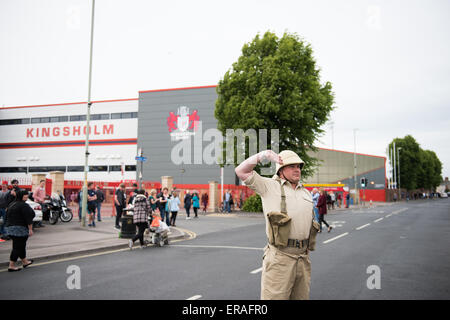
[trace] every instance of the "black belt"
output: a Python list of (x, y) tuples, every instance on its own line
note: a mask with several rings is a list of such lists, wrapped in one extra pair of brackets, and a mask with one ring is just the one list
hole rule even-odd
[(309, 242), (308, 239), (303, 240), (293, 239), (288, 239), (288, 243), (287, 246), (289, 247), (293, 247), (300, 248), (307, 247)]

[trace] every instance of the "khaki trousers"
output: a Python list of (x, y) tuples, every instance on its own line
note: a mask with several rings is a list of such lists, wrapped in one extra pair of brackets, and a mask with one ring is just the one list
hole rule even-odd
[(269, 244), (265, 249), (263, 259), (263, 265), (261, 283), (261, 300), (308, 300), (310, 291), (311, 269), (311, 263), (306, 249), (293, 248), (289, 247), (287, 248), (279, 249)]

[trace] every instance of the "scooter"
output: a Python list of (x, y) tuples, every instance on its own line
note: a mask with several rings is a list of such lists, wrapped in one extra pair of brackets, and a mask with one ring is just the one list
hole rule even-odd
[(56, 193), (53, 193), (51, 197), (47, 197), (45, 201), (42, 209), (44, 218), (48, 217), (49, 222), (53, 225), (57, 223), (58, 219), (61, 219), (62, 222), (69, 222), (73, 219), (73, 214), (71, 209), (67, 207), (66, 201), (64, 196)]

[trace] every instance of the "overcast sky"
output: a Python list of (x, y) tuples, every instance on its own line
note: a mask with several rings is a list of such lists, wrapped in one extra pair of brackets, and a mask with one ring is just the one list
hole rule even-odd
[[(92, 100), (137, 98), (139, 90), (185, 87), (217, 84), (224, 74), (239, 57), (243, 44), (249, 42), (258, 34), (269, 30), (281, 37), (284, 32), (296, 33), (312, 46), (317, 64), (321, 69), (321, 80), (332, 82), (336, 107), (331, 116), (333, 123), (333, 136), (330, 126), (323, 126), (328, 132), (318, 140), (317, 146), (331, 148), (333, 139), (335, 149), (354, 152), (353, 128), (359, 128), (356, 132), (356, 152), (384, 156), (389, 142), (395, 137), (414, 136), (422, 148), (435, 151), (443, 163), (443, 176), (450, 176), (450, 119), (449, 115), (450, 89), (450, 0), (395, 1), (331, 0), (316, 1), (258, 0), (196, 1), (96, 0)], [(87, 101), (88, 73), (91, 1), (85, 0), (0, 0), (0, 107)]]

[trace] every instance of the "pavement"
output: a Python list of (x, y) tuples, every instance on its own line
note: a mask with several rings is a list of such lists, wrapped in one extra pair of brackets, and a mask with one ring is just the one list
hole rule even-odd
[[(59, 221), (54, 226), (44, 221), (44, 227), (34, 228), (33, 235), (27, 240), (27, 258), (32, 258), (35, 262), (85, 255), (103, 251), (107, 251), (128, 248), (128, 238), (119, 238), (119, 230), (114, 229), (115, 221), (115, 217), (104, 217), (101, 222), (96, 222), (96, 228), (88, 227), (86, 222), (86, 227), (82, 227), (77, 217), (70, 222), (66, 223)], [(12, 240), (0, 242), (0, 266), (8, 266), (12, 246)], [(179, 228), (174, 227), (170, 227), (169, 241), (189, 237), (189, 233)], [(138, 239), (133, 246), (139, 246)]]
[[(27, 240), (27, 257), (37, 261), (51, 260), (83, 255), (92, 254), (98, 252), (123, 249), (128, 247), (128, 239), (124, 238), (119, 238), (119, 231), (114, 229), (115, 219), (112, 215), (112, 209), (105, 206), (102, 210), (102, 222), (96, 222), (96, 228), (88, 227), (82, 227), (76, 214), (71, 222), (65, 223), (59, 221), (53, 226), (44, 221), (44, 227), (34, 229), (34, 234)], [(256, 213), (235, 211), (231, 213), (199, 213), (200, 216), (221, 217), (261, 217), (261, 213)], [(185, 239), (192, 237), (193, 231), (178, 227), (170, 227), (169, 241)], [(0, 266), (7, 266), (9, 262), (9, 258), (11, 251), (12, 241), (8, 241), (0, 242)], [(352, 206), (348, 209), (343, 207), (328, 211), (329, 214), (337, 213), (344, 210), (355, 210), (369, 207), (368, 203), (365, 205)], [(371, 207), (388, 206), (394, 203), (374, 202)], [(178, 215), (179, 219), (185, 219), (186, 214), (182, 210)], [(135, 241), (135, 246), (139, 245), (139, 241)], [(189, 229), (189, 224), (185, 226)], [(75, 214), (79, 211), (74, 210)]]

